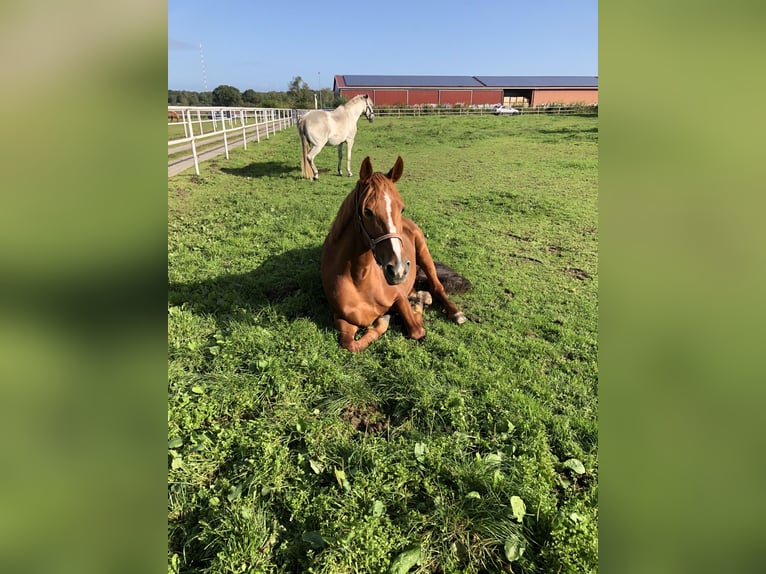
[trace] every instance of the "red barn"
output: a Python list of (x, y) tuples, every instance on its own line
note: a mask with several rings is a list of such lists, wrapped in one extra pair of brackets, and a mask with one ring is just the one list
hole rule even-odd
[(417, 76), (411, 75), (395, 76), (373, 75), (335, 75), (333, 89), (335, 95), (350, 98), (359, 94), (370, 94), (375, 105), (411, 106), (424, 104), (477, 106), (501, 103), (517, 107), (537, 106), (551, 103), (564, 104), (587, 103), (598, 104), (598, 76)]

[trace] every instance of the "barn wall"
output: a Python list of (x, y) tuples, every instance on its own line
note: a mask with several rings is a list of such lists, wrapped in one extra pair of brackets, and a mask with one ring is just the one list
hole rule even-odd
[(503, 98), (503, 90), (473, 90), (472, 101), (473, 105), (488, 105), (501, 103)]
[(438, 90), (434, 89), (409, 89), (409, 105), (432, 104), (438, 103), (439, 99)]
[(374, 105), (402, 105), (404, 106), (408, 105), (408, 90), (404, 89), (374, 89), (372, 95)]
[(456, 105), (454, 104), (472, 105), (472, 90), (468, 89), (462, 90), (450, 90), (442, 89), (439, 93), (439, 104), (445, 105), (446, 104)]
[(542, 105), (550, 103), (557, 103), (572, 104), (577, 103), (598, 104), (598, 90), (591, 90), (587, 89), (579, 90), (574, 89), (566, 90), (551, 90), (535, 89), (532, 94), (532, 106)]
[[(340, 87), (340, 94), (350, 99), (359, 94), (368, 94), (373, 100), (373, 104), (394, 106), (399, 105), (446, 104), (483, 105), (499, 103), (503, 102), (503, 89), (491, 90), (452, 89), (434, 88), (400, 88), (396, 89), (368, 88), (352, 88)], [(543, 105), (550, 103), (557, 103), (570, 104), (577, 103), (598, 104), (598, 89), (532, 89), (530, 106)]]
[[(374, 94), (372, 89), (363, 89), (345, 88), (341, 88), (339, 91), (341, 96), (351, 99), (357, 95), (363, 94), (367, 94), (372, 97)], [(375, 98), (373, 97), (373, 105), (375, 102)]]

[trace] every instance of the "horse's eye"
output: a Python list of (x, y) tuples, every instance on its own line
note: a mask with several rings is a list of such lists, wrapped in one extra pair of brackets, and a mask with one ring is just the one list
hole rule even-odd
[(364, 215), (367, 217), (371, 217), (373, 216), (373, 212), (368, 208), (365, 208), (364, 211)]

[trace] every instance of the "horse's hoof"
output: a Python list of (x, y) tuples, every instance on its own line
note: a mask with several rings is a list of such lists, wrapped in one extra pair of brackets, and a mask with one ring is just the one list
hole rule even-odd
[(409, 338), (413, 339), (419, 342), (424, 342), (426, 335), (426, 331), (422, 326), (413, 330), (408, 333)]
[(433, 301), (431, 294), (427, 291), (417, 291), (409, 296), (408, 299), (412, 304), (418, 304), (422, 306), (428, 306), (432, 305)]
[(459, 312), (454, 315), (451, 318), (455, 323), (459, 325), (465, 323), (467, 319), (463, 312)]

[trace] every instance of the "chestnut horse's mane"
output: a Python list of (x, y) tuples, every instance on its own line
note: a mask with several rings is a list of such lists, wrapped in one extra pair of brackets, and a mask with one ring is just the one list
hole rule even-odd
[[(357, 209), (357, 205), (362, 206), (373, 195), (377, 187), (374, 183), (377, 182), (387, 181), (387, 177), (382, 172), (375, 172), (368, 180), (370, 184), (364, 189), (359, 189), (364, 185), (360, 180), (352, 191), (346, 197), (341, 204), (327, 238), (336, 243), (349, 225), (356, 225)], [(357, 194), (365, 194), (359, 196), (357, 201)]]
[(330, 229), (327, 240), (333, 242), (338, 242), (342, 234), (348, 226), (354, 224), (353, 219), (355, 215), (355, 197), (359, 183), (353, 190), (353, 191), (346, 196), (341, 205)]

